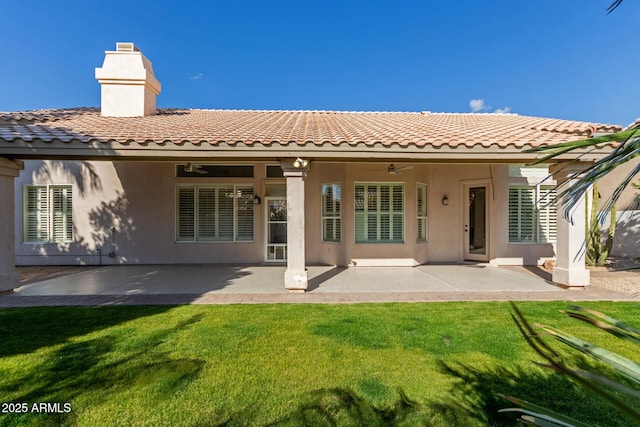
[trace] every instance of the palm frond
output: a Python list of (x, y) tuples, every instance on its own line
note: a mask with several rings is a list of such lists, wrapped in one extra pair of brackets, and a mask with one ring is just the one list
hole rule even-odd
[[(535, 165), (555, 158), (560, 155), (569, 153), (575, 150), (590, 148), (595, 149), (598, 145), (611, 142), (619, 143), (613, 151), (584, 170), (576, 175), (577, 181), (570, 185), (566, 182), (559, 186), (555, 201), (560, 200), (564, 202), (562, 216), (573, 224), (571, 214), (575, 207), (582, 199), (585, 192), (600, 179), (607, 175), (617, 167), (640, 156), (640, 129), (637, 128), (617, 133), (578, 141), (572, 141), (551, 146), (539, 147), (525, 150), (525, 152), (544, 152), (549, 153), (531, 164)], [(624, 190), (640, 172), (640, 164), (629, 173), (614, 191), (611, 197), (607, 202), (602, 212), (608, 212), (621, 196)], [(581, 152), (576, 161), (590, 152)], [(599, 218), (600, 222), (604, 219), (603, 214)]]
[[(631, 326), (617, 319), (613, 318), (595, 310), (579, 306), (571, 306), (569, 311), (561, 311), (570, 317), (598, 327), (603, 330), (612, 334), (617, 337), (630, 341), (637, 345), (640, 345), (640, 329)], [(597, 323), (597, 318), (605, 322), (604, 325)], [(594, 317), (590, 317), (577, 312), (583, 312), (589, 314)]]
[(623, 0), (616, 0), (608, 6), (606, 10), (607, 12), (607, 14), (609, 14), (614, 10), (621, 4)]
[[(616, 353), (597, 346), (557, 329), (546, 326), (541, 329), (561, 342), (593, 358), (606, 363), (614, 369), (636, 383), (640, 383), (640, 365), (631, 360)], [(601, 325), (595, 325), (604, 330), (604, 323)]]
[[(637, 423), (640, 423), (640, 410), (637, 408), (628, 404), (611, 393), (605, 390), (602, 384), (612, 385), (599, 379), (599, 377), (593, 374), (575, 370), (567, 367), (552, 349), (540, 338), (540, 334), (536, 332), (513, 302), (510, 304), (514, 310), (512, 317), (521, 333), (529, 345), (534, 351), (548, 362), (545, 366), (567, 376), (583, 387), (589, 390), (600, 397), (600, 398), (628, 416)], [(572, 340), (576, 337), (569, 337), (571, 343), (561, 340), (563, 342), (583, 351), (584, 349), (579, 342)], [(615, 388), (620, 390), (623, 385), (618, 384)], [(610, 358), (609, 354), (604, 358)]]
[(516, 412), (533, 417), (522, 421), (529, 421), (531, 425), (544, 426), (582, 427), (590, 427), (590, 426), (575, 419), (530, 402), (510, 396), (499, 394), (503, 398), (519, 406), (519, 408), (507, 408), (499, 410), (498, 413)]

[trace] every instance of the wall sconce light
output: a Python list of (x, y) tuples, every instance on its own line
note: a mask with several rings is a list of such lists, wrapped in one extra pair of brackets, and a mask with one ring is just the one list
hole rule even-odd
[(293, 165), (294, 168), (305, 168), (308, 164), (308, 160), (305, 160), (299, 157), (294, 160)]
[(254, 195), (253, 202), (254, 205), (259, 205), (261, 204), (261, 200), (259, 196), (258, 195)]
[(447, 196), (448, 195), (444, 195), (442, 199), (442, 204), (443, 206), (447, 206), (449, 204), (449, 200)]

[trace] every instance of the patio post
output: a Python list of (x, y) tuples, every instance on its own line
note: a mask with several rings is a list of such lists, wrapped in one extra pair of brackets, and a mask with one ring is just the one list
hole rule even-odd
[(306, 267), (305, 238), (305, 184), (304, 179), (308, 171), (308, 160), (296, 159), (282, 160), (281, 165), (286, 182), (287, 216), (287, 268), (284, 275), (285, 288), (291, 292), (305, 292), (308, 286), (308, 280)]
[[(560, 199), (557, 203), (557, 230), (556, 253), (556, 265), (552, 271), (552, 281), (564, 287), (577, 289), (587, 287), (590, 281), (590, 271), (585, 268), (586, 236), (585, 198), (583, 194), (578, 204), (570, 212), (573, 223), (563, 217), (564, 205)], [(553, 165), (550, 170), (560, 189), (566, 188), (576, 182), (578, 174), (589, 166), (582, 163), (572, 162)]]
[(15, 231), (14, 178), (18, 176), (24, 165), (22, 161), (16, 161), (0, 157), (0, 201), (0, 243), (0, 293), (11, 291), (19, 285), (19, 274), (15, 268)]

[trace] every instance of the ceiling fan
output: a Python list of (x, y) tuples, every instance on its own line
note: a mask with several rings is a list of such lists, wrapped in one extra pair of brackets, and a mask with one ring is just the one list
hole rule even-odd
[(390, 164), (387, 169), (387, 172), (391, 175), (399, 175), (401, 171), (408, 170), (413, 168), (413, 166), (397, 167), (393, 165), (395, 164)]
[(206, 174), (209, 173), (205, 170), (199, 165), (195, 165), (191, 163), (186, 163), (184, 168), (185, 172), (190, 173)]

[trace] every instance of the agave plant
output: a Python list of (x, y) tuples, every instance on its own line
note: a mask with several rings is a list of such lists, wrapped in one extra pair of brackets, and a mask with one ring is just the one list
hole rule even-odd
[[(532, 326), (513, 302), (512, 305), (514, 312), (511, 317), (531, 348), (547, 362), (539, 365), (565, 375), (592, 392), (640, 425), (640, 391), (623, 384), (609, 377), (571, 367), (544, 341), (543, 336), (549, 336), (574, 349), (609, 366), (616, 372), (627, 378), (636, 386), (640, 386), (640, 365), (634, 361), (606, 349), (599, 347), (558, 329), (541, 325)], [(527, 424), (542, 426), (588, 426), (585, 423), (535, 404), (510, 396), (501, 396), (519, 406), (500, 410), (500, 412), (515, 412), (520, 414), (520, 420)], [(640, 330), (599, 312), (581, 307), (570, 307), (569, 311), (563, 312), (570, 317), (584, 322), (634, 344), (640, 346)], [(636, 405), (629, 405), (630, 400), (636, 400)]]

